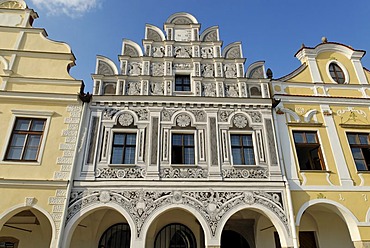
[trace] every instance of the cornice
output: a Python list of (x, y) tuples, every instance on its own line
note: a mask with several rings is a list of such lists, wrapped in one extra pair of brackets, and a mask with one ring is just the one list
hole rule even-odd
[(52, 180), (37, 180), (17, 179), (0, 179), (0, 186), (4, 188), (24, 188), (28, 189), (33, 188), (53, 189), (57, 189), (62, 187), (66, 187), (69, 183), (69, 181)]
[(19, 100), (24, 102), (25, 100), (29, 101), (42, 102), (48, 101), (57, 102), (67, 102), (65, 103), (71, 102), (76, 103), (80, 100), (78, 100), (78, 95), (76, 94), (58, 94), (52, 93), (24, 92), (16, 92), (4, 91), (0, 91), (0, 99), (6, 99), (7, 101), (16, 100), (14, 101), (19, 101)]

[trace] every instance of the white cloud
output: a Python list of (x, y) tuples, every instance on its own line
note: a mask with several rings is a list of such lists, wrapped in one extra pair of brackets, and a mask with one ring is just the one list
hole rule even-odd
[(41, 9), (45, 9), (50, 12), (48, 13), (51, 14), (65, 14), (72, 17), (76, 17), (81, 16), (85, 13), (97, 7), (98, 7), (98, 0), (31, 0), (35, 6)]

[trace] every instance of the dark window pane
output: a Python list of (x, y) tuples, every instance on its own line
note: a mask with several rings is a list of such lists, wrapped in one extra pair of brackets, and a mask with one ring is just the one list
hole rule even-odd
[(111, 159), (111, 163), (114, 164), (134, 164), (135, 162), (136, 140), (136, 134), (130, 133), (129, 134), (123, 133), (115, 133), (113, 139), (112, 155)]
[(126, 139), (127, 139), (126, 141), (126, 145), (135, 145), (136, 143), (136, 134), (127, 134)]
[(182, 135), (177, 135), (175, 133), (172, 137), (172, 143), (173, 145), (177, 145), (181, 146), (182, 144)]
[(191, 90), (190, 85), (190, 75), (176, 75), (175, 78), (175, 91), (189, 91)]
[(184, 164), (194, 164), (194, 159), (195, 155), (194, 153), (194, 149), (193, 147), (191, 148), (185, 148), (184, 151)]
[(173, 134), (172, 137), (172, 157), (171, 162), (174, 164), (195, 164), (195, 152), (194, 139), (194, 135), (192, 134)]
[(366, 171), (367, 169), (366, 165), (364, 160), (355, 160), (356, 167), (358, 171)]
[(317, 143), (316, 137), (316, 133), (306, 133), (307, 144), (308, 143)]
[(194, 136), (192, 135), (184, 135), (184, 145), (187, 146), (193, 146), (194, 144)]
[(237, 146), (241, 145), (240, 142), (240, 136), (238, 135), (231, 135), (231, 145), (233, 146)]
[(244, 151), (244, 156), (245, 164), (246, 164), (250, 165), (255, 164), (254, 156), (254, 152), (253, 149), (249, 148), (245, 148)]
[(251, 135), (243, 135), (242, 138), (243, 142), (243, 146), (253, 146), (252, 137)]
[(31, 131), (43, 131), (44, 129), (44, 125), (45, 121), (43, 120), (34, 120), (32, 123)]
[(248, 134), (249, 135), (239, 134), (232, 134), (234, 135), (230, 135), (233, 160), (233, 164), (236, 165), (251, 165), (255, 164), (255, 161), (253, 147), (253, 142), (252, 135)]
[(368, 139), (368, 135), (360, 134), (359, 135), (360, 144), (365, 144), (365, 145), (369, 144)]
[(11, 146), (18, 146), (23, 147), (25, 145), (26, 135), (24, 134), (15, 134), (15, 136), (14, 134), (11, 142)]
[(36, 159), (38, 148), (29, 148), (25, 149), (24, 155), (24, 159), (27, 160), (36, 160)]
[(347, 133), (348, 142), (349, 142), (352, 154), (356, 167), (358, 171), (369, 171), (370, 169), (370, 153), (369, 134), (367, 133)]
[(14, 160), (21, 160), (21, 156), (23, 148), (21, 147), (11, 147), (8, 152), (7, 157), (7, 159)]
[(135, 160), (135, 147), (126, 147), (125, 151), (125, 155), (124, 164), (134, 164)]
[(298, 132), (294, 132), (293, 134), (295, 143), (304, 143), (305, 141), (304, 137), (304, 133)]
[(232, 148), (233, 162), (233, 163), (237, 165), (241, 165), (242, 163), (242, 156), (241, 149), (239, 148)]
[(16, 125), (15, 130), (19, 131), (23, 130), (21, 131), (27, 131), (29, 130), (29, 126), (31, 121), (31, 119), (19, 119), (16, 121)]
[(113, 147), (112, 158), (112, 164), (120, 164), (122, 163), (123, 155), (123, 148), (119, 147)]
[(348, 137), (349, 144), (356, 144), (357, 143), (356, 140), (357, 135), (353, 134), (347, 134), (347, 139)]
[(122, 145), (124, 144), (124, 140), (125, 136), (124, 134), (114, 134), (114, 145)]

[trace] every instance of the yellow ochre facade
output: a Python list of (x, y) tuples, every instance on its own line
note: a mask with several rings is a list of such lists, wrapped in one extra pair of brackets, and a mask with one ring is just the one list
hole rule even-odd
[(38, 17), (37, 13), (27, 7), (24, 1), (2, 1), (0, 3), (0, 165), (0, 247), (58, 247), (59, 236), (63, 222), (68, 187), (77, 141), (82, 103), (77, 94), (84, 82), (75, 79), (69, 75), (68, 71), (74, 64), (75, 59), (68, 44), (47, 39), (46, 30), (32, 27), (32, 22)]
[(370, 138), (370, 89), (369, 85), (370, 73), (361, 63), (361, 59), (366, 52), (339, 43), (329, 42), (324, 37), (322, 42), (313, 48), (304, 46), (295, 55), (301, 62), (301, 66), (287, 76), (271, 81), (272, 94), (276, 103), (274, 119), (278, 137), (280, 161), (284, 164), (285, 174), (290, 190), (294, 216), (296, 241), (303, 247), (370, 247), (370, 170)]

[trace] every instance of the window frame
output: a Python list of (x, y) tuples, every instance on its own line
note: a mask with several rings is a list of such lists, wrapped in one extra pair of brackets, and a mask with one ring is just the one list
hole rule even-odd
[[(174, 92), (189, 93), (193, 92), (192, 91), (192, 87), (191, 74), (181, 74), (177, 73), (179, 74), (175, 74), (174, 85)], [(177, 80), (175, 80), (179, 77), (181, 78), (185, 78), (185, 77), (189, 79), (189, 90), (183, 90), (184, 85), (183, 83), (183, 79), (182, 81), (182, 85), (181, 83), (182, 90), (178, 90), (176, 89), (177, 85)]]
[[(366, 132), (358, 132), (348, 131), (347, 133), (346, 131), (347, 142), (348, 140), (349, 149), (351, 153), (354, 165), (358, 173), (359, 172), (361, 173), (366, 172), (370, 172), (370, 158), (367, 164), (366, 158), (363, 153), (362, 149), (370, 149), (370, 133)], [(355, 149), (356, 148), (360, 148), (361, 150), (361, 154), (365, 163), (366, 168), (367, 166), (367, 170), (359, 170), (356, 164), (356, 160), (353, 154), (352, 149), (353, 145)], [(367, 135), (368, 140), (368, 144), (367, 145), (361, 144), (351, 144), (348, 137), (349, 134), (356, 135), (358, 138), (358, 135)]]
[[(138, 154), (137, 156), (138, 148), (138, 130), (136, 129), (123, 129), (119, 128), (121, 129), (113, 129), (110, 131), (109, 138), (109, 147), (107, 159), (108, 163), (108, 165), (113, 167), (120, 166), (136, 166), (138, 162)], [(117, 134), (134, 134), (136, 135), (135, 140), (135, 154), (134, 163), (132, 164), (123, 164), (125, 163), (116, 164), (112, 163), (113, 144), (114, 140), (114, 135)]]
[[(350, 80), (348, 71), (346, 70), (345, 66), (338, 61), (336, 60), (331, 60), (327, 62), (326, 66), (326, 70), (328, 77), (331, 81), (333, 83), (340, 85), (344, 84), (348, 84), (349, 80)], [(344, 81), (343, 83), (339, 83), (331, 76), (330, 69), (330, 65), (333, 64), (334, 64), (338, 66), (342, 71), (344, 75)]]
[[(169, 156), (170, 154), (169, 161), (171, 166), (189, 166), (194, 167), (192, 166), (197, 166), (198, 156), (198, 136), (196, 130), (177, 129), (174, 130), (170, 130), (170, 137), (169, 142), (170, 146), (170, 151)], [(172, 138), (174, 134), (177, 135), (181, 134), (182, 135), (190, 135), (192, 134), (194, 138), (194, 164), (188, 164), (182, 163), (184, 164), (174, 163), (172, 161), (173, 149)]]
[[(46, 144), (46, 140), (47, 138), (52, 116), (55, 112), (46, 110), (42, 111), (24, 110), (11, 110), (12, 114), (9, 123), (7, 132), (4, 139), (4, 145), (1, 153), (1, 157), (0, 164), (12, 164), (33, 165), (40, 165), (42, 159)], [(17, 118), (30, 119), (43, 119), (45, 120), (43, 133), (41, 138), (37, 156), (36, 160), (8, 160), (6, 157), (8, 153), (8, 148), (10, 144), (13, 134), (13, 130), (15, 126)]]
[[(259, 166), (259, 160), (257, 146), (255, 132), (253, 131), (229, 131), (228, 137), (229, 141), (229, 150), (230, 158), (230, 163), (234, 166), (240, 167), (244, 167)], [(255, 164), (234, 164), (234, 157), (232, 152), (231, 135), (251, 135), (252, 137), (253, 148), (254, 158)]]
[[(297, 158), (298, 166), (300, 171), (309, 171), (307, 172), (314, 171), (327, 171), (323, 150), (321, 144), (321, 142), (319, 137), (318, 130), (292, 130), (292, 138), (295, 150), (296, 160)], [(316, 168), (312, 166), (314, 165), (313, 158), (310, 156), (309, 160), (311, 169), (302, 169), (300, 163), (297, 149), (297, 144), (299, 144), (298, 146), (305, 147), (305, 148), (312, 147), (314, 150), (316, 145), (318, 145), (318, 156), (320, 160), (320, 163), (321, 169), (316, 169)], [(315, 133), (316, 141), (318, 143), (306, 143), (308, 142), (302, 143), (297, 143), (295, 142), (294, 133)], [(307, 139), (306, 134), (305, 136), (304, 135), (306, 141)], [(304, 145), (301, 144), (306, 144)]]

